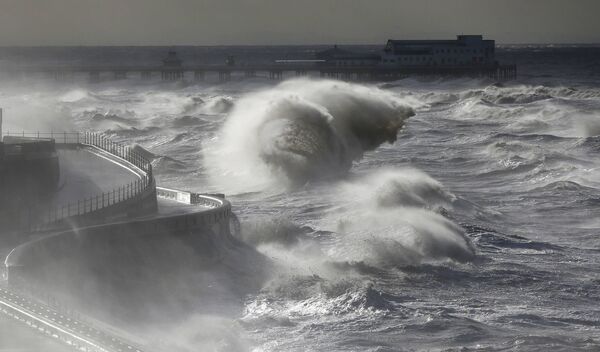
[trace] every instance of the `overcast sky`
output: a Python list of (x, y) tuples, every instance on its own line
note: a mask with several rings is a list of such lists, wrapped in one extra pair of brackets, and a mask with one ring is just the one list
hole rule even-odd
[(0, 45), (219, 45), (242, 44), (379, 44), (390, 38), (402, 39), (451, 38), (458, 34), (482, 34), (501, 43), (600, 43), (600, 0), (340, 0), (66, 0), (0, 0)]

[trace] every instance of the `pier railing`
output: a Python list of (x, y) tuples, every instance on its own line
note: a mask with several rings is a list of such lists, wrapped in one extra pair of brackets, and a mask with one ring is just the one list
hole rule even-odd
[(52, 207), (36, 212), (41, 223), (35, 227), (39, 229), (53, 224), (68, 218), (82, 216), (120, 204), (125, 201), (141, 197), (150, 192), (155, 192), (155, 186), (151, 162), (142, 155), (134, 151), (129, 147), (110, 140), (102, 134), (89, 132), (26, 132), (14, 133), (7, 131), (4, 136), (9, 136), (42, 140), (53, 140), (57, 145), (88, 146), (96, 148), (126, 162), (140, 170), (143, 176), (138, 180), (120, 186), (109, 191), (62, 205)]

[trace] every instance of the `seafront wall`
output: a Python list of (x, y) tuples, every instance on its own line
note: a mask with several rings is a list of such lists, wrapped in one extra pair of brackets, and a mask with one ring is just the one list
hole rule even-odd
[(96, 250), (105, 245), (111, 246), (124, 242), (128, 242), (131, 238), (157, 235), (162, 236), (186, 232), (197, 233), (209, 231), (228, 240), (232, 240), (229, 230), (229, 217), (231, 213), (231, 204), (226, 200), (208, 196), (200, 196), (203, 204), (207, 204), (210, 208), (200, 209), (196, 212), (164, 217), (149, 217), (145, 219), (119, 222), (61, 231), (21, 245), (12, 250), (5, 260), (5, 264), (8, 270), (8, 279), (17, 282), (21, 271), (27, 271), (26, 268), (48, 260), (53, 261), (57, 258), (65, 258), (81, 250)]
[[(9, 287), (24, 288), (35, 286), (35, 292), (47, 292), (83, 312), (103, 319), (137, 317), (148, 313), (148, 306), (175, 312), (186, 310), (185, 297), (178, 297), (179, 293), (189, 297), (201, 297), (219, 280), (224, 279), (226, 285), (239, 285), (248, 290), (259, 281), (246, 274), (232, 282), (230, 278), (240, 275), (228, 272), (248, 270), (230, 262), (245, 261), (252, 262), (260, 255), (230, 234), (231, 205), (226, 200), (202, 195), (201, 200), (212, 208), (199, 207), (198, 212), (162, 217), (150, 217), (143, 219), (75, 229), (56, 233), (22, 245), (14, 249), (7, 257), (5, 262)], [(173, 292), (174, 287), (185, 285), (186, 289), (180, 292)], [(261, 265), (256, 265), (251, 270), (260, 270)], [(218, 273), (222, 274), (219, 279), (214, 278)]]
[[(2, 139), (0, 136), (0, 177), (0, 232), (9, 233), (28, 226), (33, 215), (29, 204), (40, 204), (48, 201), (57, 190), (60, 174), (58, 157), (56, 151), (54, 140), (46, 140), (9, 137)], [(0, 247), (4, 241), (10, 240), (4, 237), (0, 239)]]

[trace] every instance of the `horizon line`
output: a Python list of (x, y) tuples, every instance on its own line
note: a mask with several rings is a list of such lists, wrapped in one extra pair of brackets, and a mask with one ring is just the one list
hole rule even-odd
[[(0, 45), (0, 48), (56, 48), (79, 47), (145, 47), (149, 48), (156, 47), (295, 47), (318, 46), (382, 46), (386, 44), (374, 43), (369, 44), (363, 43), (354, 43), (350, 44), (346, 43), (321, 43), (319, 44), (64, 44), (42, 45)], [(600, 46), (600, 42), (524, 42), (520, 43), (516, 42), (496, 42), (496, 45), (502, 46), (511, 45), (517, 45), (521, 46), (528, 45), (532, 45), (583, 46)]]

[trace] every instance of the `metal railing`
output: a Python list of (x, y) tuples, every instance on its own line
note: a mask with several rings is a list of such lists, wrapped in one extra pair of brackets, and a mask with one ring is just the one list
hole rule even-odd
[(138, 180), (103, 193), (59, 206), (55, 206), (41, 212), (40, 218), (41, 222), (40, 227), (52, 224), (71, 217), (84, 215), (111, 207), (122, 202), (136, 198), (142, 195), (147, 191), (154, 188), (152, 165), (145, 157), (128, 147), (112, 141), (102, 134), (87, 132), (28, 132), (12, 133), (7, 130), (4, 136), (43, 140), (52, 140), (58, 145), (90, 146), (117, 157), (141, 170), (144, 175)]
[(218, 208), (224, 206), (224, 201), (218, 198), (224, 198), (224, 195), (207, 194), (203, 194), (173, 189), (162, 187), (156, 187), (157, 193), (157, 197), (191, 205), (199, 205), (210, 208)]
[(71, 202), (61, 206), (53, 207), (47, 211), (42, 217), (44, 224), (51, 224), (70, 217), (83, 215), (107, 208), (111, 206), (137, 197), (154, 184), (148, 176), (145, 176), (140, 179), (107, 192), (88, 198), (81, 199), (76, 202)]
[(6, 131), (3, 136), (12, 137), (19, 137), (31, 139), (46, 140), (53, 140), (56, 144), (69, 145), (87, 145), (95, 147), (105, 151), (126, 161), (132, 164), (146, 173), (152, 176), (152, 167), (150, 162), (140, 154), (134, 151), (129, 147), (112, 141), (102, 134), (89, 132), (25, 132), (13, 133)]

